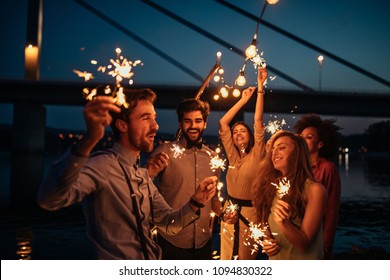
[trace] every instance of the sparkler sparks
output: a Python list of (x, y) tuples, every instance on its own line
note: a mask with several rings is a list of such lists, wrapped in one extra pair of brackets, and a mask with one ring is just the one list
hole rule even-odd
[(180, 158), (183, 154), (185, 150), (185, 148), (181, 148), (178, 144), (172, 144), (172, 147), (170, 149), (172, 152), (172, 157), (175, 158)]
[(281, 199), (286, 195), (288, 194), (290, 187), (290, 181), (285, 177), (281, 179), (278, 184), (274, 183), (270, 183), (275, 186), (277, 191), (277, 196)]
[(281, 120), (269, 121), (267, 126), (265, 126), (265, 131), (273, 135), (274, 134), (278, 131), (281, 130), (284, 125), (286, 125), (286, 121), (283, 119)]
[(91, 79), (95, 79), (94, 78), (93, 74), (86, 71), (82, 71), (84, 72), (74, 69), (73, 72), (78, 75), (78, 77), (84, 78), (84, 81), (87, 81)]
[(263, 246), (263, 239), (267, 237), (266, 232), (268, 228), (268, 225), (262, 226), (261, 222), (260, 224), (255, 224), (252, 222), (250, 222), (249, 226), (247, 231), (249, 231), (247, 236), (246, 241), (242, 242), (247, 246), (252, 247), (251, 250), (251, 254), (257, 253), (259, 249), (259, 246)]
[(265, 58), (263, 56), (263, 52), (259, 53), (261, 54), (256, 54), (256, 56), (254, 56), (254, 57), (250, 59), (253, 63), (254, 68), (260, 67), (265, 68), (267, 65), (265, 61)]
[[(128, 82), (130, 85), (133, 84), (133, 80), (131, 79), (134, 75), (133, 68), (138, 65), (143, 65), (141, 60), (131, 61), (121, 55), (122, 49), (118, 48), (115, 50), (118, 58), (109, 60), (111, 64), (104, 66), (98, 66), (97, 71), (103, 73), (107, 74), (114, 78), (115, 78), (115, 85), (113, 91), (108, 84), (104, 90), (104, 94), (108, 95), (111, 94), (114, 99), (115, 104), (118, 106), (122, 106), (127, 109), (129, 105), (126, 100), (125, 96), (123, 92), (124, 88), (120, 84), (126, 79), (130, 80)], [(97, 89), (83, 89), (83, 96), (88, 100), (92, 100), (92, 98), (98, 94)], [(94, 78), (93, 74), (86, 71), (73, 70), (78, 76), (84, 78), (85, 81), (87, 81)], [(97, 64), (97, 60), (91, 60), (91, 64), (95, 65)], [(106, 73), (107, 68), (109, 71)]]
[(219, 156), (217, 155), (215, 156), (210, 158), (210, 167), (213, 172), (214, 172), (218, 169), (221, 169), (223, 171), (226, 169), (225, 166), (226, 159), (219, 158)]
[(239, 208), (238, 204), (233, 204), (229, 199), (229, 205), (227, 206), (226, 207), (224, 211), (225, 213), (229, 214), (233, 214), (233, 213), (238, 211), (239, 209)]
[(93, 97), (97, 95), (97, 89), (95, 88), (96, 89), (91, 89), (91, 90), (87, 88), (84, 88), (82, 93), (83, 93), (84, 98), (89, 101), (93, 99)]

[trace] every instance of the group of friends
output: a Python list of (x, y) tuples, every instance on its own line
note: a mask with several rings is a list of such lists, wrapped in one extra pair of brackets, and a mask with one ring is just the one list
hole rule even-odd
[[(264, 68), (258, 68), (257, 87), (250, 87), (244, 90), (240, 99), (220, 119), (219, 135), (225, 151), (229, 167), (226, 174), (227, 197), (222, 202), (215, 191), (222, 171), (210, 169), (210, 158), (217, 154), (202, 142), (202, 136), (207, 124), (210, 108), (209, 103), (196, 99), (182, 100), (177, 107), (178, 124), (182, 134), (178, 141), (161, 143), (155, 147), (154, 142), (158, 128), (154, 103), (157, 95), (151, 89), (125, 89), (128, 108), (118, 107), (110, 96), (97, 96), (86, 104), (83, 111), (86, 124), (86, 135), (81, 141), (69, 148), (62, 158), (53, 163), (38, 192), (38, 203), (43, 209), (56, 210), (80, 202), (83, 208), (88, 236), (94, 246), (97, 259), (166, 259), (203, 260), (212, 259), (213, 212), (220, 222), (220, 260), (251, 260), (259, 257), (273, 259), (333, 259), (333, 246), (338, 219), (341, 185), (336, 165), (329, 160), (337, 148), (337, 133), (340, 128), (335, 125), (335, 120), (323, 120), (316, 114), (303, 115), (296, 123), (294, 132), (280, 130), (265, 142), (263, 121), (264, 85), (269, 72)], [(230, 123), (255, 93), (256, 99), (253, 131), (245, 122)], [(95, 146), (104, 137), (106, 126), (111, 126), (115, 139), (113, 147), (102, 151), (94, 151)], [(283, 179), (289, 182), (289, 191), (282, 197), (278, 196), (275, 184)], [(263, 235), (260, 242), (252, 236), (250, 226), (254, 224), (262, 225)], [(145, 167), (140, 166), (140, 152), (151, 153)], [(178, 156), (171, 156), (172, 144), (184, 151)], [(232, 212), (230, 205), (238, 206)]]

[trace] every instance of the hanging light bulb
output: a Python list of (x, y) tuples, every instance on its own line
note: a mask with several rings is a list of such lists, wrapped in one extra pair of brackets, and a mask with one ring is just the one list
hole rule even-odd
[(242, 71), (241, 69), (240, 74), (236, 80), (236, 84), (239, 86), (244, 86), (246, 83), (245, 74), (243, 70)]
[(272, 5), (277, 3), (280, 1), (278, 0), (266, 0), (268, 4)]
[(222, 87), (220, 90), (220, 93), (223, 98), (227, 98), (228, 96), (228, 91), (226, 87)]
[(213, 98), (215, 101), (219, 100), (220, 96), (219, 94), (215, 94), (213, 97)]
[(213, 76), (215, 77), (213, 78), (215, 82), (219, 82), (221, 78), (219, 75), (215, 75), (217, 76)]
[(216, 56), (217, 54), (217, 64), (220, 64), (220, 62), (222, 54), (221, 52), (217, 52)]
[[(251, 59), (257, 55), (257, 46), (256, 48), (257, 43), (256, 38), (254, 38), (251, 44), (246, 50), (245, 52), (246, 56), (247, 59)], [(256, 35), (255, 37), (257, 37)]]
[(222, 68), (221, 67), (218, 71), (219, 74), (222, 75), (224, 74), (224, 69)]
[(239, 97), (241, 93), (239, 89), (235, 88), (232, 93), (233, 96), (235, 97)]

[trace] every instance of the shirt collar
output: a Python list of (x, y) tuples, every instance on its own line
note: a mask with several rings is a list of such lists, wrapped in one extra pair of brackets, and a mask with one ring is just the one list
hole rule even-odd
[(137, 169), (139, 167), (140, 161), (140, 154), (131, 153), (130, 151), (120, 144), (119, 143), (115, 143), (112, 148), (119, 156), (121, 161), (122, 161), (127, 165), (132, 166)]
[(202, 149), (202, 145), (203, 145), (202, 139), (196, 143), (195, 144), (193, 143), (188, 143), (186, 139), (184, 138), (186, 137), (181, 137), (180, 141), (179, 139), (180, 144), (184, 147), (186, 147), (186, 149), (190, 149), (194, 147), (199, 148), (197, 149)]

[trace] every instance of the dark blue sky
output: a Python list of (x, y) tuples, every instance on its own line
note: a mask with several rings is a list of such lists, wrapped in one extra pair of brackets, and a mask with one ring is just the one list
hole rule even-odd
[[(131, 60), (141, 59), (144, 65), (135, 69), (134, 82), (140, 84), (201, 85), (198, 81), (93, 14), (74, 1), (43, 0), (44, 6), (42, 50), (41, 57), (41, 80), (62, 81), (80, 81), (72, 69), (85, 70), (98, 74), (88, 61), (95, 59), (102, 64), (107, 64), (109, 59), (115, 57), (114, 48), (121, 47), (124, 56)], [(278, 4), (267, 7), (263, 19), (384, 79), (390, 80), (390, 37), (388, 12), (390, 5), (388, 1), (336, 0), (280, 0)], [(225, 70), (225, 81), (231, 85), (243, 64), (242, 57), (137, 0), (128, 1), (84, 0), (89, 4), (190, 69), (202, 77), (206, 76), (215, 62), (217, 52), (222, 51), (222, 65)], [(190, 1), (168, 0), (157, 3), (244, 51), (250, 43), (256, 28), (256, 23), (214, 1)], [(310, 87), (317, 89), (319, 85), (319, 74), (318, 53), (260, 24), (258, 35), (258, 46), (269, 65)], [(23, 79), (23, 59), (27, 19), (27, 0), (15, 0), (3, 3), (0, 13), (2, 66), (0, 70), (0, 79)], [(322, 90), (385, 92), (390, 93), (389, 88), (325, 56), (322, 68)], [(82, 129), (81, 107), (48, 107), (48, 125)], [(338, 117), (338, 124), (344, 128), (343, 134), (360, 133), (371, 123), (382, 119), (350, 117)], [(158, 119), (161, 131), (176, 132), (176, 117), (174, 112), (158, 110)], [(229, 2), (255, 15), (259, 15), (265, 1), (242, 0)], [(293, 84), (278, 76), (267, 84), (269, 88), (296, 88)], [(0, 103), (0, 123), (12, 121), (12, 106)], [(255, 84), (256, 71), (248, 64), (246, 74), (249, 86)], [(221, 113), (215, 113), (210, 120), (209, 133), (216, 132), (216, 123)], [(292, 126), (294, 121), (293, 116), (277, 116), (284, 119)]]

